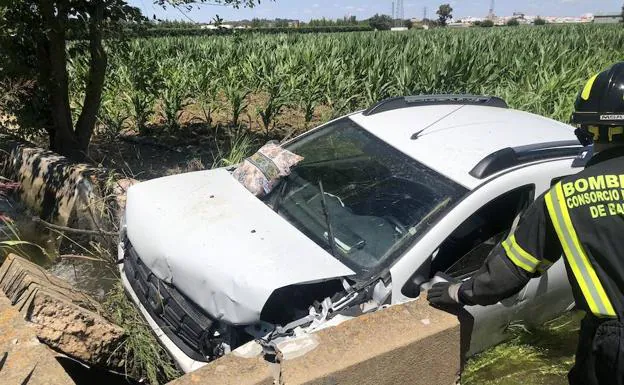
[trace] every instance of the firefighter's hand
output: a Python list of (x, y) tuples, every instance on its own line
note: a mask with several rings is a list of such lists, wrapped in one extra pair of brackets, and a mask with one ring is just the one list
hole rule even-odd
[(442, 283), (438, 283), (432, 286), (428, 293), (427, 299), (432, 306), (441, 307), (443, 308), (460, 306), (461, 304), (459, 297), (459, 289), (462, 284), (453, 284), (446, 282)]

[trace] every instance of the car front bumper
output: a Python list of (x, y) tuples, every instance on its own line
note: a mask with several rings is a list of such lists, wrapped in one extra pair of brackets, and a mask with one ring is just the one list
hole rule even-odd
[(122, 283), (126, 291), (139, 310), (149, 326), (161, 344), (172, 357), (177, 365), (183, 372), (188, 373), (197, 370), (208, 363), (194, 360), (188, 356), (179, 348), (173, 342), (165, 333), (151, 316), (146, 308), (141, 303), (126, 276), (124, 270), (124, 265), (120, 263), (119, 268), (120, 270)]

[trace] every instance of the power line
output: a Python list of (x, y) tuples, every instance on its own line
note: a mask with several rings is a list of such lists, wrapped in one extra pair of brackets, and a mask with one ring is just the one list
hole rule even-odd
[(395, 0), (397, 1), (392, 1), (392, 18), (394, 21), (396, 27), (400, 27), (402, 26), (402, 22), (404, 18), (404, 0)]

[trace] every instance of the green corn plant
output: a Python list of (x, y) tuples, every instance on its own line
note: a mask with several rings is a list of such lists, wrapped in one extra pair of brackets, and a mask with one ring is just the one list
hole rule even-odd
[(154, 106), (161, 89), (162, 89), (162, 80), (158, 77), (156, 60), (148, 55), (147, 51), (135, 50), (131, 50), (127, 58), (125, 64), (120, 70), (120, 81), (124, 83), (123, 99), (127, 102), (134, 118), (137, 130), (142, 134), (148, 134), (147, 124), (154, 111)]
[(277, 62), (271, 57), (262, 57), (260, 62), (255, 63), (258, 79), (259, 88), (262, 94), (266, 96), (264, 103), (257, 107), (256, 110), (259, 116), (267, 138), (270, 136), (271, 129), (275, 126), (277, 120), (283, 108), (289, 103), (291, 95), (286, 76), (288, 70), (286, 66)]
[(230, 67), (228, 68), (223, 91), (227, 99), (230, 106), (231, 120), (230, 122), (233, 127), (238, 127), (240, 116), (244, 110), (248, 107), (248, 102), (247, 98), (251, 91), (245, 84), (243, 80), (239, 76), (235, 69)]
[(294, 79), (293, 94), (298, 96), (298, 104), (300, 109), (303, 110), (305, 128), (307, 129), (313, 118), (316, 107), (323, 101), (323, 88), (324, 74), (326, 70), (324, 66), (316, 65), (312, 50), (307, 50), (297, 57), (301, 58), (301, 63), (294, 63), (293, 65), (303, 69), (293, 77)]
[(180, 119), (185, 108), (191, 104), (189, 99), (191, 95), (190, 90), (191, 83), (189, 79), (190, 70), (189, 65), (178, 57), (174, 57), (176, 58), (158, 61), (158, 70), (159, 78), (162, 79), (162, 88), (160, 95), (162, 109), (161, 114), (164, 119), (169, 130), (177, 130), (180, 126)]
[(124, 85), (118, 73), (121, 69), (119, 65), (114, 65), (108, 68), (108, 74), (103, 91), (100, 109), (98, 113), (98, 129), (97, 134), (101, 135), (108, 139), (113, 139), (119, 136), (130, 116), (127, 103), (123, 98), (117, 97), (121, 93), (121, 89)]
[(98, 116), (98, 120), (100, 124), (100, 134), (109, 139), (113, 139), (119, 136), (129, 118), (130, 118), (126, 105), (115, 99), (103, 99)]
[(203, 63), (194, 66), (194, 70), (192, 80), (192, 91), (198, 106), (201, 110), (203, 121), (210, 127), (212, 127), (213, 119), (213, 113), (218, 105), (218, 89), (216, 79), (217, 79), (216, 72), (211, 65)]
[[(595, 25), (574, 25), (537, 28), (464, 29), (460, 30), (442, 29), (395, 34), (378, 32), (334, 33), (307, 35), (277, 35), (255, 34), (240, 36), (161, 37), (129, 41), (125, 49), (110, 49), (110, 77), (121, 77), (129, 72), (133, 79), (109, 97), (128, 100), (128, 109), (141, 128), (154, 112), (155, 101), (174, 106), (168, 111), (169, 120), (176, 120), (175, 103), (166, 103), (154, 74), (156, 64), (168, 62), (171, 70), (184, 71), (192, 85), (192, 98), (198, 104), (197, 115), (209, 124), (218, 114), (214, 113), (222, 97), (226, 103), (228, 119), (236, 127), (250, 100), (264, 131), (270, 131), (283, 111), (280, 105), (296, 106), (308, 123), (318, 106), (324, 106), (324, 118), (331, 118), (365, 107), (383, 98), (409, 94), (456, 92), (489, 94), (503, 96), (511, 106), (564, 121), (568, 119), (572, 101), (585, 80), (621, 57), (624, 47), (624, 30), (621, 26)], [(71, 54), (70, 84), (80, 84), (87, 58)], [(269, 83), (278, 84), (271, 76), (265, 76), (264, 63), (271, 63), (272, 69), (281, 68), (277, 77), (282, 86), (268, 87)], [(79, 108), (81, 90), (75, 87), (72, 104)], [(249, 96), (250, 89), (258, 93)]]

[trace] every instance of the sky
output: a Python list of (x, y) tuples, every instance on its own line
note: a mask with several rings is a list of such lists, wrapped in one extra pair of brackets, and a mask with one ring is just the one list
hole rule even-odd
[[(148, 18), (154, 15), (159, 19), (182, 20), (200, 22), (210, 22), (216, 14), (225, 20), (236, 20), (258, 18), (283, 18), (307, 21), (312, 18), (337, 18), (354, 15), (359, 19), (365, 19), (377, 13), (384, 14), (391, 14), (392, 0), (288, 0), (262, 1), (261, 5), (251, 9), (234, 9), (230, 7), (207, 4), (196, 6), (190, 11), (169, 7), (164, 10), (160, 6), (153, 4), (153, 0), (127, 0), (130, 4), (139, 7)], [(495, 13), (500, 16), (511, 15), (515, 12), (522, 12), (528, 15), (553, 16), (578, 16), (588, 13), (619, 13), (623, 4), (620, 0), (499, 0), (495, 4)], [(435, 17), (435, 12), (441, 3), (449, 2), (454, 10), (453, 14), (455, 18), (470, 16), (478, 17), (487, 15), (491, 0), (404, 0), (405, 18), (422, 18), (426, 6), (429, 18)]]

